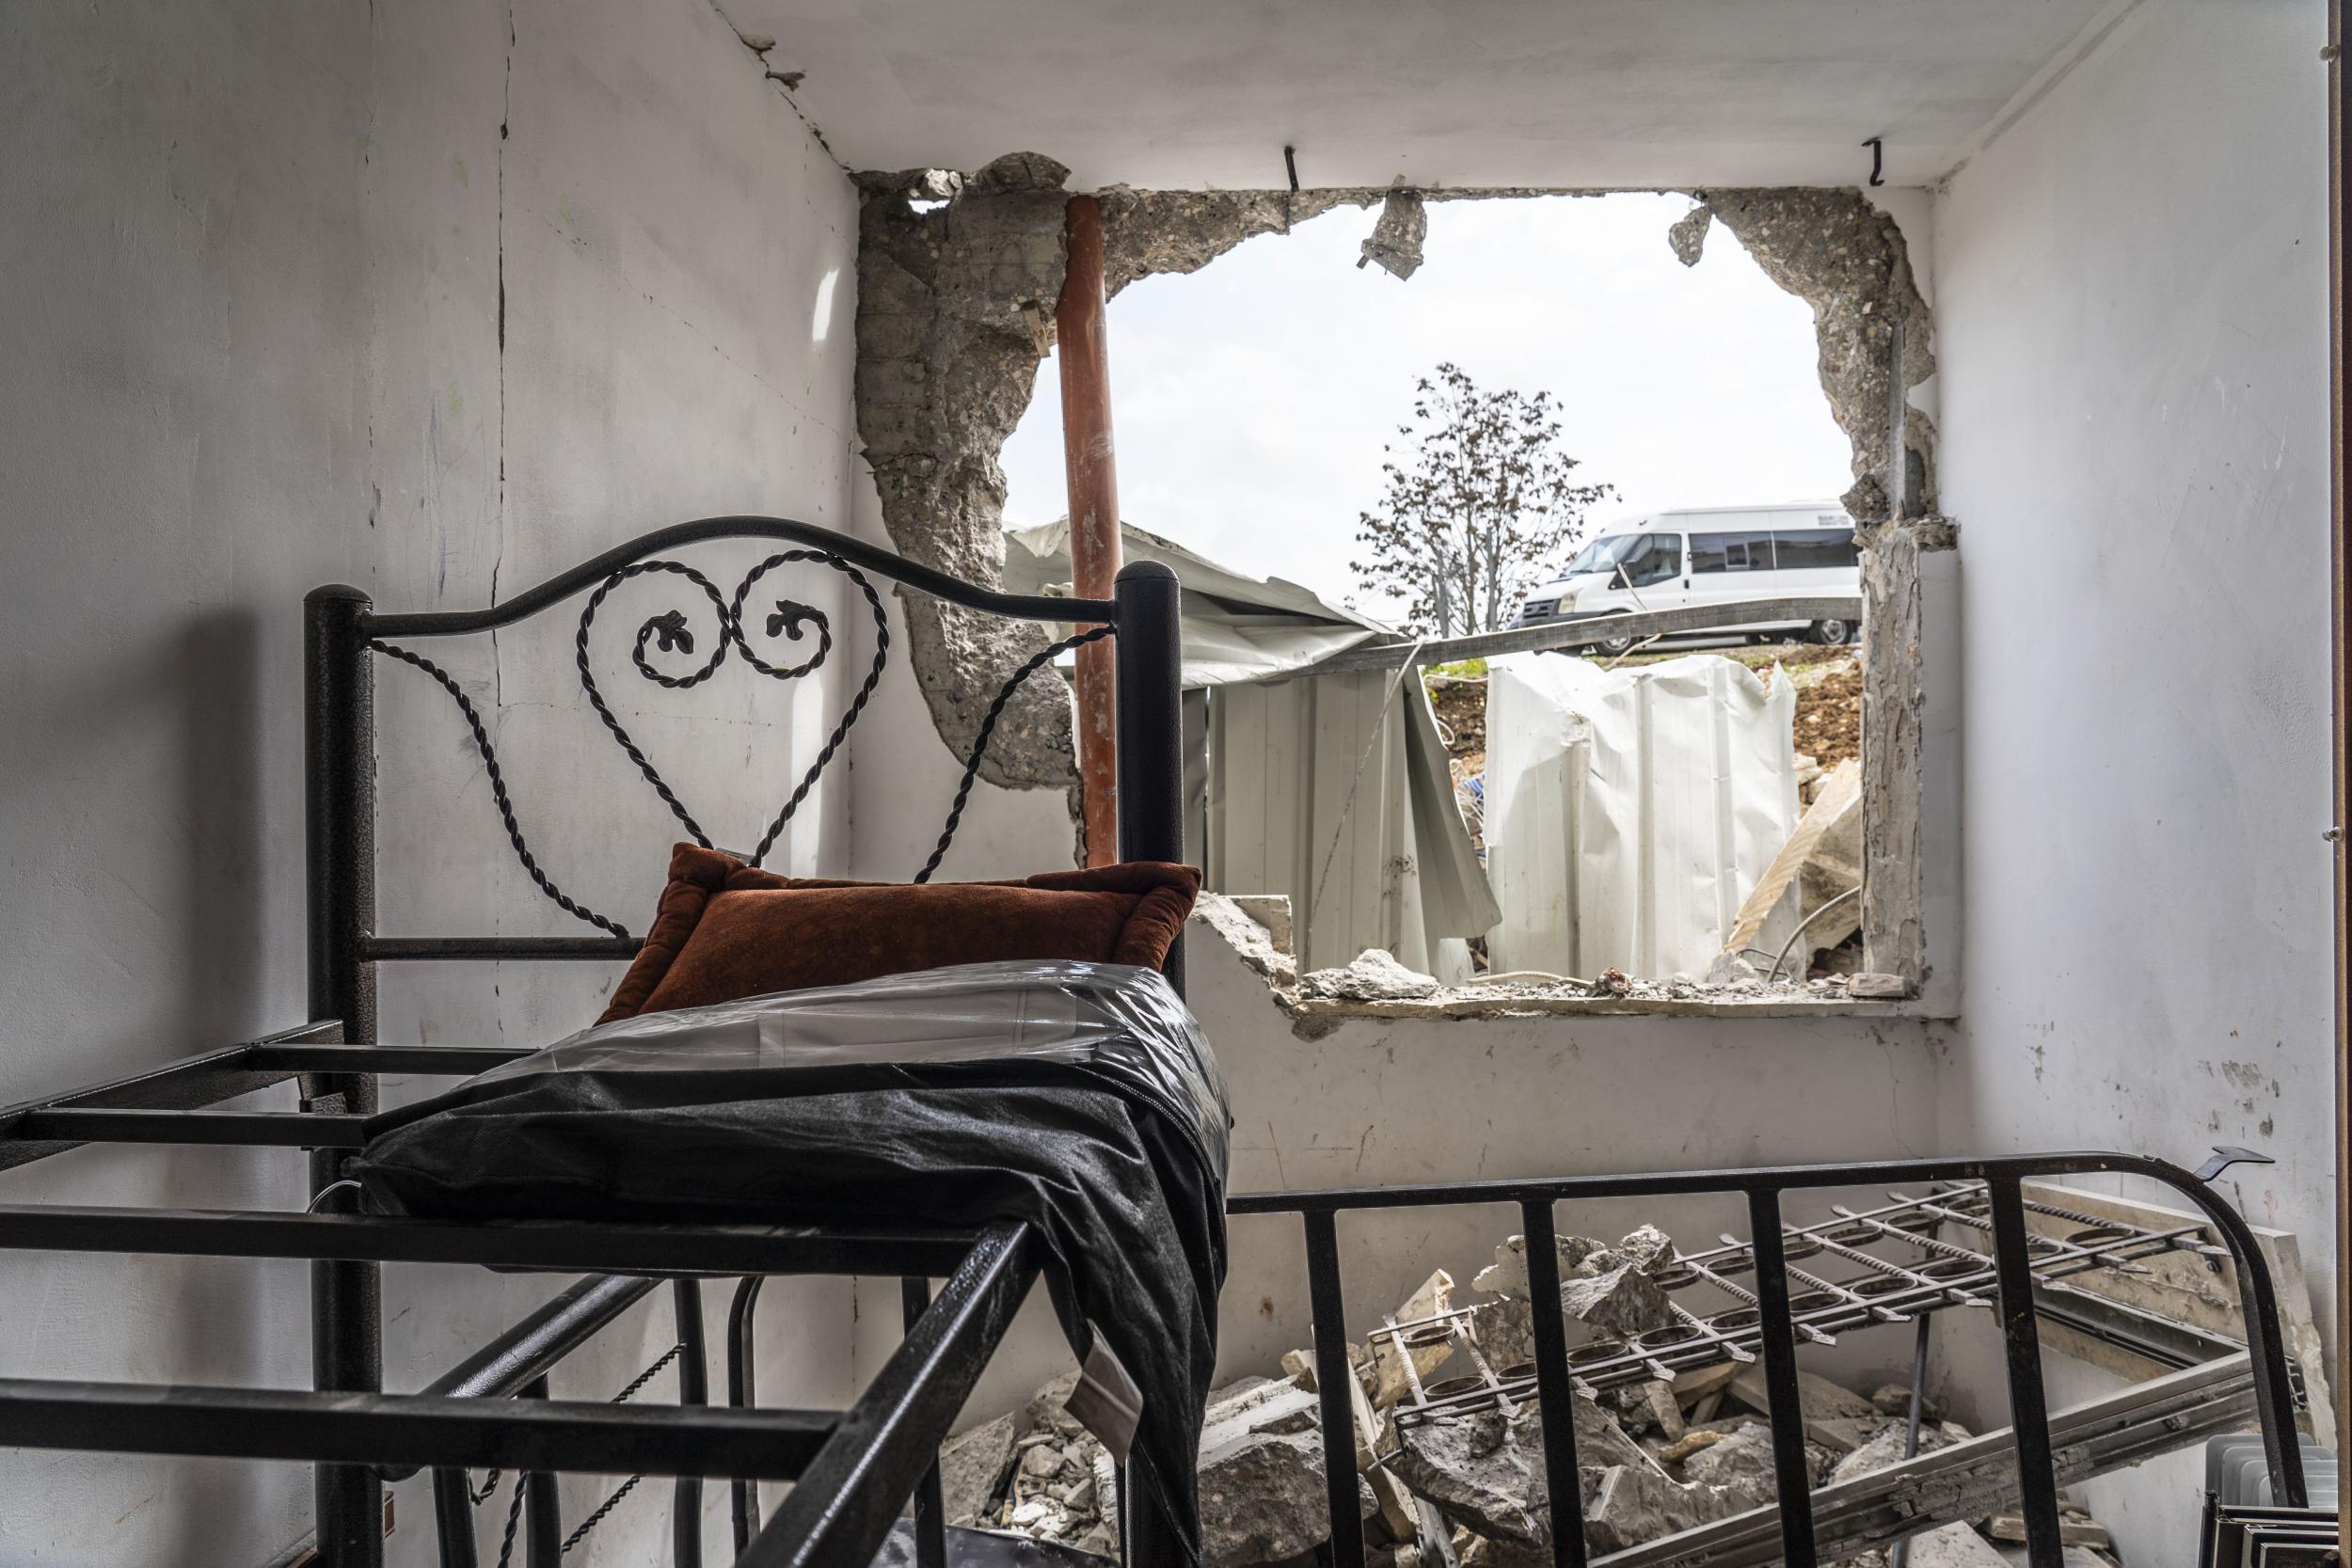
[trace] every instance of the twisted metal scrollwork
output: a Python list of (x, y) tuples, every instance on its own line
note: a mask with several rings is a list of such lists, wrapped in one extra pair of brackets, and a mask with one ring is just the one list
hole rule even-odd
[(718, 672), (732, 647), (750, 668), (770, 678), (789, 681), (812, 673), (825, 663), (834, 643), (828, 616), (811, 605), (779, 597), (762, 626), (767, 636), (798, 642), (813, 624), (818, 646), (802, 662), (779, 667), (755, 654), (742, 627), (747, 598), (760, 579), (778, 566), (804, 561), (824, 564), (847, 576), (864, 595), (875, 623), (876, 653), (865, 681), (800, 784), (771, 822), (748, 863), (759, 865), (867, 705), (886, 664), (889, 642), (887, 619), (878, 593), (865, 574), (838, 557), (818, 549), (796, 549), (772, 554), (747, 574), (729, 599), (700, 571), (680, 562), (649, 559), (619, 569), (600, 585), (583, 609), (575, 638), (576, 665), (582, 689), (606, 728), (697, 844), (709, 848), (712, 841), (613, 714), (595, 678), (589, 657), (590, 632), (602, 601), (621, 583), (646, 573), (662, 572), (683, 576), (707, 597), (719, 624), (706, 661), (684, 675), (664, 675), (647, 657), (648, 642), (659, 652), (695, 653), (695, 638), (683, 611), (675, 610), (649, 618), (638, 628), (630, 657), (642, 676), (669, 689), (682, 689), (701, 684)]
[[(751, 594), (763, 578), (780, 566), (802, 562), (817, 562), (845, 575), (860, 591), (874, 620), (875, 656), (861, 686), (796, 787), (775, 814), (748, 861), (760, 865), (869, 704), (886, 665), (890, 641), (887, 619), (880, 595), (865, 574), (839, 556), (817, 548), (777, 552), (752, 568), (729, 597), (700, 571), (675, 560), (646, 560), (624, 566), (603, 580), (583, 608), (575, 636), (575, 663), (582, 689), (604, 726), (695, 842), (709, 848), (712, 841), (610, 707), (590, 666), (590, 634), (599, 609), (613, 590), (631, 578), (656, 572), (681, 576), (703, 592), (716, 616), (717, 632), (703, 661), (684, 674), (665, 674), (648, 654), (695, 654), (697, 639), (685, 612), (675, 609), (649, 617), (637, 628), (629, 657), (642, 677), (670, 690), (691, 689), (715, 676), (732, 649), (757, 673), (782, 681), (797, 680), (823, 667), (834, 645), (829, 618), (820, 609), (790, 598), (776, 597), (761, 626), (768, 639), (801, 644), (814, 628), (816, 647), (796, 663), (776, 665), (755, 653), (742, 625)], [(469, 724), (514, 852), (541, 892), (568, 913), (626, 941), (630, 935), (625, 927), (573, 901), (540, 867), (522, 832), (491, 740), (477, 709), (450, 673), (421, 655), (381, 640), (370, 640), (370, 649), (423, 670), (450, 694)]]

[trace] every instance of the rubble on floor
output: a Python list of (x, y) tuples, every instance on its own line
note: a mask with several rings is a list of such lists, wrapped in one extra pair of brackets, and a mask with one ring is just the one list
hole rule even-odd
[[(1835, 973), (1805, 979), (1769, 980), (1739, 954), (1725, 954), (1705, 978), (1677, 974), (1661, 979), (1639, 979), (1613, 967), (1588, 977), (1527, 973), (1476, 977), (1455, 985), (1410, 969), (1382, 948), (1367, 949), (1344, 966), (1311, 971), (1286, 986), (1271, 961), (1238, 947), (1250, 966), (1270, 980), (1278, 999), (1303, 1016), (1500, 1016), (1540, 1012), (1559, 1004), (1629, 1004), (1628, 1010), (1673, 1011), (1675, 1003), (1701, 1011), (1716, 1006), (1750, 1007), (1902, 998), (1909, 987), (1890, 977)], [(1218, 895), (1203, 894), (1203, 904)]]
[[(1439, 1269), (1347, 1350), (1353, 1451), (1367, 1561), (1375, 1568), (1543, 1568), (1551, 1561), (1553, 1521), (1539, 1407), (1524, 1387), (1532, 1370), (1534, 1308), (1523, 1237), (1509, 1237), (1464, 1292)], [(1777, 1492), (1767, 1386), (1760, 1360), (1729, 1358), (1648, 1377), (1621, 1358), (1706, 1329), (1672, 1297), (1722, 1253), (1680, 1254), (1665, 1232), (1645, 1225), (1613, 1242), (1567, 1234), (1554, 1239), (1571, 1367), (1595, 1369), (1572, 1396), (1581, 1527), (1589, 1552), (1598, 1557), (1776, 1505)], [(1306, 1348), (1283, 1355), (1279, 1377), (1248, 1377), (1210, 1396), (1200, 1457), (1204, 1568), (1257, 1568), (1308, 1560), (1329, 1537), (1315, 1356)], [(950, 1519), (1115, 1555), (1116, 1512), (1109, 1458), (1062, 1408), (1075, 1373), (1046, 1386), (1023, 1412), (978, 1426), (950, 1443), (942, 1459)], [(1909, 1432), (1913, 1388), (1890, 1384), (1863, 1392), (1801, 1369), (1798, 1398), (1812, 1485), (1834, 1486), (1971, 1438), (1923, 1389), (1916, 1439)], [(1988, 1517), (1939, 1521), (1911, 1539), (1909, 1568), (2023, 1568), (2023, 1522), (2002, 1512)], [(2107, 1532), (2063, 1493), (2068, 1568), (2119, 1568)], [(1883, 1545), (1845, 1559), (1843, 1568), (1890, 1568)]]

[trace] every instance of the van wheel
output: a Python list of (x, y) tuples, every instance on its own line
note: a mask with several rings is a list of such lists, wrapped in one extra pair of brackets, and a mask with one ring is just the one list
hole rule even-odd
[(1812, 641), (1824, 645), (1839, 645), (1851, 641), (1856, 629), (1853, 624), (1842, 619), (1829, 619), (1815, 623), (1808, 633)]
[(1632, 650), (1637, 641), (1631, 634), (1623, 637), (1604, 641), (1593, 645), (1595, 651), (1610, 658), (1623, 657)]

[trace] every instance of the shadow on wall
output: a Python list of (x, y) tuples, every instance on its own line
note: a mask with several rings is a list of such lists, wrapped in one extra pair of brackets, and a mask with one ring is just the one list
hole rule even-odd
[[(258, 759), (262, 744), (258, 620), (250, 611), (224, 610), (201, 615), (171, 637), (160, 668), (170, 672), (158, 695), (182, 731), (179, 753), (183, 846), (173, 924), (188, 943), (180, 992), (162, 1014), (188, 1042), (228, 1041), (255, 1028), (251, 1010), (262, 1002), (264, 823)], [(300, 824), (290, 820), (277, 830), (300, 841)]]

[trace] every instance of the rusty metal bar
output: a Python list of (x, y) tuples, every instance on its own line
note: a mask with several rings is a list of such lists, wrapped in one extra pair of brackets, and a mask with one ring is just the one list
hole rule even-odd
[[(1056, 315), (1062, 408), (1073, 591), (1081, 599), (1111, 598), (1122, 556), (1106, 343), (1103, 218), (1096, 198), (1081, 195), (1071, 198), (1066, 210), (1066, 275)], [(1089, 864), (1108, 864), (1119, 859), (1115, 677), (1115, 650), (1100, 641), (1078, 648), (1075, 657), (1078, 751)]]

